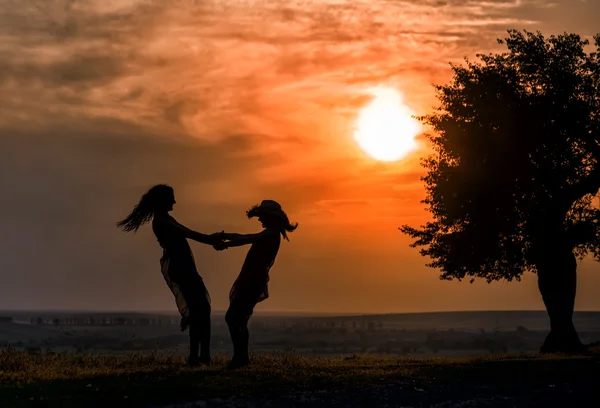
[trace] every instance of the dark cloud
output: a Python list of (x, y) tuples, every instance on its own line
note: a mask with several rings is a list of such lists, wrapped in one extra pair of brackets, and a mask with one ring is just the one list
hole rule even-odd
[(105, 84), (127, 73), (125, 61), (120, 56), (104, 55), (90, 50), (88, 55), (77, 55), (67, 60), (48, 63), (38, 62), (17, 62), (6, 60), (0, 61), (0, 82), (9, 82), (36, 83), (46, 87), (87, 87)]

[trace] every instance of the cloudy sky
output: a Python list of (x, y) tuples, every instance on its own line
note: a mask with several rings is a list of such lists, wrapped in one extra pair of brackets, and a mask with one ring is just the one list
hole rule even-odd
[[(160, 249), (148, 226), (135, 235), (122, 233), (114, 227), (152, 184), (166, 182), (175, 187), (178, 203), (173, 214), (181, 223), (200, 231), (255, 232), (259, 223), (245, 219), (244, 210), (265, 198), (276, 199), (300, 226), (283, 245), (271, 275), (271, 297), (256, 310), (344, 312), (395, 312), (482, 309), (543, 309), (534, 276), (526, 275), (521, 283), (443, 282), (397, 229), (402, 224), (418, 225), (428, 219), (420, 201), (424, 196), (418, 159), (427, 153), (427, 146), (419, 136), (420, 148), (404, 159), (393, 163), (377, 162), (360, 150), (351, 137), (359, 111), (370, 101), (370, 88), (383, 85), (401, 91), (406, 105), (418, 115), (429, 113), (436, 103), (432, 83), (445, 83), (450, 77), (449, 63), (500, 49), (495, 39), (504, 36), (508, 28), (540, 30), (546, 34), (574, 32), (589, 38), (599, 30), (600, 0), (499, 0), (212, 0), (162, 1), (140, 0), (0, 0), (0, 279), (0, 309), (79, 309), (176, 310), (159, 270)], [(225, 310), (230, 285), (236, 277), (247, 247), (218, 252), (199, 244), (192, 244), (200, 271), (212, 295), (214, 310)], [(586, 260), (580, 266), (578, 309), (600, 310), (598, 265)]]

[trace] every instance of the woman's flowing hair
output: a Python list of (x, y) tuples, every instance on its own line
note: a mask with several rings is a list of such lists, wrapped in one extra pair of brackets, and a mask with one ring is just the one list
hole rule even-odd
[(287, 232), (292, 232), (296, 230), (298, 226), (298, 223), (291, 224), (288, 219), (288, 221), (287, 222), (283, 222), (279, 227), (281, 235), (282, 235), (285, 240), (289, 241), (287, 234)]
[(168, 200), (174, 193), (173, 188), (165, 184), (154, 185), (147, 193), (142, 196), (138, 203), (127, 217), (117, 223), (117, 227), (118, 227), (127, 232), (137, 232), (140, 226), (152, 220), (156, 210), (160, 208), (166, 200)]
[(274, 227), (277, 228), (285, 240), (289, 241), (287, 234), (287, 232), (292, 232), (296, 230), (298, 226), (298, 223), (291, 224), (288, 217), (286, 213), (282, 210), (277, 211), (277, 214), (274, 214), (269, 211), (262, 211), (261, 205), (255, 205), (246, 211), (246, 214), (249, 219), (254, 217), (263, 216), (267, 218), (269, 223)]

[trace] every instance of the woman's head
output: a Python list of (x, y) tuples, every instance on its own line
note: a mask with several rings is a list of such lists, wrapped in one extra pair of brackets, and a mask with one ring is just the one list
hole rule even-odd
[(138, 230), (140, 226), (150, 221), (156, 213), (167, 213), (173, 210), (173, 205), (176, 203), (173, 188), (164, 184), (160, 184), (153, 187), (145, 193), (129, 215), (123, 220), (117, 223), (117, 226), (127, 232)]
[(263, 200), (260, 205), (255, 205), (246, 212), (248, 218), (258, 217), (258, 219), (264, 228), (273, 228), (278, 229), (284, 238), (284, 239), (289, 240), (287, 236), (287, 232), (293, 232), (298, 227), (298, 223), (291, 224), (288, 217), (282, 208), (280, 204), (272, 200)]

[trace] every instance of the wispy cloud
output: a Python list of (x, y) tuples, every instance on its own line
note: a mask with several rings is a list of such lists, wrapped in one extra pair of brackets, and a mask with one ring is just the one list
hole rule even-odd
[(1, 32), (3, 56), (0, 72), (4, 93), (18, 94), (18, 112), (29, 106), (36, 116), (43, 114), (41, 104), (75, 114), (117, 116), (161, 126), (176, 126), (194, 137), (213, 139), (250, 128), (249, 132), (263, 132), (255, 127), (269, 127), (274, 134), (283, 126), (294, 128), (300, 121), (296, 117), (328, 114), (322, 110), (310, 112), (322, 99), (338, 93), (341, 100), (365, 86), (384, 81), (394, 84), (423, 70), (428, 81), (440, 74), (448, 61), (463, 57), (491, 44), (490, 39), (500, 34), (508, 26), (530, 26), (537, 23), (534, 19), (519, 17), (518, 10), (526, 6), (541, 6), (547, 3), (539, 1), (340, 1), (332, 2), (310, 1), (169, 1), (81, 2), (77, 1), (25, 2), (4, 0)]
[[(351, 132), (357, 109), (369, 99), (364, 90), (381, 82), (401, 89), (412, 109), (422, 114), (434, 103), (431, 82), (443, 82), (449, 75), (448, 63), (496, 47), (495, 40), (509, 27), (540, 28), (543, 24), (534, 12), (561, 4), (544, 0), (489, 1), (466, 0), (334, 1), (123, 1), (78, 1), (26, 2), (2, 0), (0, 39), (0, 80), (2, 104), (0, 124), (7, 128), (35, 128), (41, 134), (48, 128), (107, 118), (139, 127), (146, 134), (162, 135), (173, 142), (190, 138), (209, 143), (222, 143), (227, 140), (243, 140), (244, 149), (235, 156), (241, 163), (248, 157), (261, 157), (262, 164), (248, 169), (263, 183), (276, 168), (282, 184), (294, 180), (294, 175), (311, 174), (315, 170), (338, 177), (361, 161), (352, 147)], [(383, 183), (374, 173), (362, 176), (371, 183)], [(395, 178), (415, 168), (394, 168)]]

